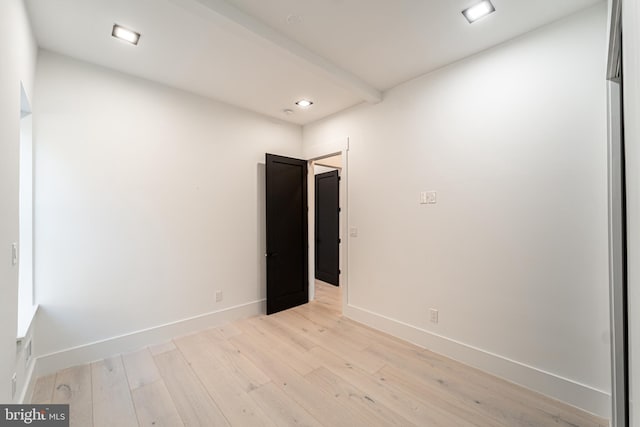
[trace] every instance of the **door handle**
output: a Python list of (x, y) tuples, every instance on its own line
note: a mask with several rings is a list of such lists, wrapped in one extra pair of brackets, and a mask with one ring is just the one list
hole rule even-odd
[(278, 253), (276, 252), (272, 253), (265, 253), (265, 257), (274, 257), (278, 255)]

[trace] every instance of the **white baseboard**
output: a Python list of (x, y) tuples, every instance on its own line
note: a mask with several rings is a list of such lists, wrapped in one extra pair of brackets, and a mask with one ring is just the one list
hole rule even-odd
[(610, 394), (542, 370), (466, 344), (373, 312), (350, 304), (345, 307), (343, 314), (347, 317), (422, 347), (504, 379), (609, 420), (611, 411), (611, 399)]
[(23, 387), (17, 403), (22, 404), (29, 403), (34, 389), (36, 376), (34, 375), (36, 363), (35, 359), (28, 364)]
[[(35, 368), (29, 383), (33, 382), (37, 377), (50, 374), (63, 369), (103, 359), (118, 354), (134, 351), (152, 345), (159, 344), (180, 336), (220, 325), (235, 320), (265, 313), (266, 305), (266, 300), (263, 299), (212, 312), (138, 331), (39, 356), (35, 359)], [(31, 389), (33, 385), (29, 384), (24, 391)]]

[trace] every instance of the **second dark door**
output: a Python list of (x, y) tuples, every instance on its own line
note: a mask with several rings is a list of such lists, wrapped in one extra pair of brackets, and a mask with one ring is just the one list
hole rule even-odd
[(338, 170), (315, 175), (315, 278), (335, 286), (339, 286), (339, 246), (340, 242), (339, 235), (339, 179)]

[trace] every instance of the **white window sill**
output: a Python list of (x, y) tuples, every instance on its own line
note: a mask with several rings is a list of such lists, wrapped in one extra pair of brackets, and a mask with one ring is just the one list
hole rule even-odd
[(29, 330), (37, 312), (39, 307), (37, 304), (27, 308), (19, 310), (18, 318), (17, 341), (22, 341), (26, 336)]

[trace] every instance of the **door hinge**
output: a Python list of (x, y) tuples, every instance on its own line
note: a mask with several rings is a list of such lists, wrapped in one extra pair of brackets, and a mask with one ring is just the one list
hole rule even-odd
[(338, 238), (338, 243), (341, 244), (341, 238)]
[(338, 213), (342, 212), (341, 211), (341, 207), (338, 207)]
[(341, 269), (339, 269), (338, 272), (339, 276), (341, 273)]
[(338, 176), (338, 181), (341, 181), (341, 176)]

